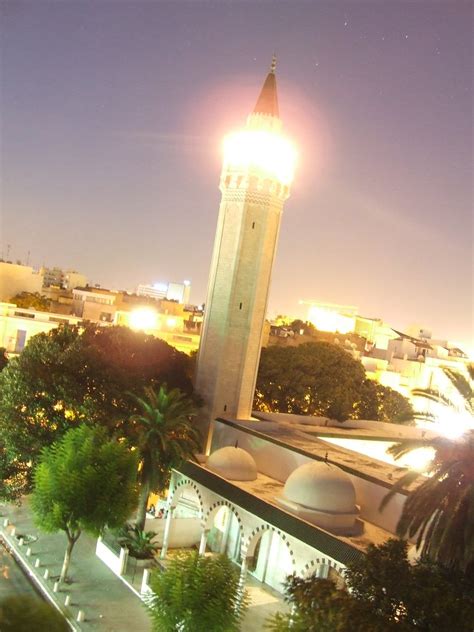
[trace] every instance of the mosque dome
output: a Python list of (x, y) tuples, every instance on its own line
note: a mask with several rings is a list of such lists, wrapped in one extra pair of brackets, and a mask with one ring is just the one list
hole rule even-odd
[(288, 478), (284, 487), (283, 496), (286, 500), (308, 509), (333, 514), (352, 514), (356, 509), (356, 496), (354, 486), (349, 476), (337, 466), (325, 462), (311, 461), (295, 469)]
[(217, 474), (229, 480), (242, 481), (251, 481), (257, 479), (257, 467), (254, 459), (250, 453), (238, 447), (228, 446), (216, 450), (209, 456), (206, 465), (207, 468)]

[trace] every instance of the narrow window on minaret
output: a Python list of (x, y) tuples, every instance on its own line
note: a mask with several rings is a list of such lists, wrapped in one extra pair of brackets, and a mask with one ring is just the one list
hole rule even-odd
[(227, 405), (225, 403), (224, 407), (223, 411), (224, 409), (224, 413), (227, 409)]
[(241, 310), (243, 305), (242, 301), (239, 305), (239, 309)]
[(255, 222), (253, 222), (252, 225), (252, 229), (256, 228), (255, 227)]

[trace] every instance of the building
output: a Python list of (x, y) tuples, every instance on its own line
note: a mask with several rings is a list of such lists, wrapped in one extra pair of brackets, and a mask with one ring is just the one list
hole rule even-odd
[(5, 303), (0, 303), (0, 347), (4, 347), (9, 355), (15, 355), (20, 353), (28, 342), (31, 337), (40, 333), (46, 333), (62, 324), (66, 324), (75, 325), (80, 323), (80, 319), (62, 314), (38, 311), (32, 309), (20, 308), (13, 304)]
[(58, 267), (49, 268), (45, 267), (41, 267), (41, 272), (43, 275), (43, 285), (45, 288), (54, 286), (70, 290), (87, 285), (87, 279), (85, 275), (73, 270), (64, 270)]
[(196, 374), (196, 388), (205, 401), (205, 409), (202, 416), (203, 429), (216, 416), (226, 414), (236, 418), (249, 418), (251, 411), (260, 353), (270, 279), (284, 203), (289, 196), (295, 161), (295, 151), (281, 133), (274, 60), (252, 113), (248, 117), (245, 129), (230, 135), (225, 140), (224, 161), (220, 179), (221, 201), (218, 218)]
[(73, 290), (73, 305), (72, 307), (74, 315), (83, 319), (98, 322), (113, 322), (116, 310), (116, 304), (118, 293), (105, 289), (85, 286), (87, 287), (78, 287)]
[(145, 297), (148, 297), (159, 300), (164, 299), (172, 301), (177, 301), (178, 303), (187, 305), (190, 301), (190, 294), (191, 286), (190, 281), (185, 280), (183, 283), (169, 282), (161, 282), (150, 285), (140, 284), (137, 288), (137, 295)]
[(14, 264), (10, 262), (0, 261), (0, 301), (7, 301), (17, 294), (23, 292), (35, 293), (40, 292), (43, 284), (43, 275), (29, 266), (20, 264)]

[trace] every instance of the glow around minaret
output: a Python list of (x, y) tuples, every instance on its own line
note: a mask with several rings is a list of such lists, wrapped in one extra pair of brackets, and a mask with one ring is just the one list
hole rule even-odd
[(226, 137), (224, 141), (224, 158), (220, 181), (221, 198), (196, 374), (195, 387), (206, 403), (201, 417), (202, 429), (206, 435), (209, 422), (219, 416), (248, 420), (251, 415), (270, 281), (284, 201), (288, 198), (296, 161), (296, 152), (291, 142), (282, 135), (282, 125), (279, 115), (274, 59), (253, 112), (249, 115), (245, 128)]
[(223, 170), (241, 171), (244, 176), (255, 173), (260, 177), (279, 181), (282, 185), (290, 185), (293, 179), (296, 161), (296, 150), (289, 140), (275, 132), (262, 129), (254, 129), (250, 128), (228, 135), (224, 141), (224, 163)]

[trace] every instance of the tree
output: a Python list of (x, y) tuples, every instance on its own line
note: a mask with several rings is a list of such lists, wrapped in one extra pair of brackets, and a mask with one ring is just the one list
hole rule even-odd
[[(474, 572), (474, 431), (470, 431), (457, 441), (441, 437), (423, 443), (422, 445), (434, 448), (434, 458), (427, 467), (426, 473), (429, 475), (420, 486), (410, 493), (404, 505), (400, 519), (397, 525), (397, 534), (403, 537), (416, 537), (416, 546), (421, 556), (429, 558), (447, 567)], [(421, 476), (420, 472), (412, 470), (406, 473), (394, 486), (381, 503), (382, 510), (395, 494)], [(416, 448), (421, 447), (419, 443), (406, 442), (392, 446), (389, 451), (397, 458)]]
[(70, 626), (62, 614), (53, 606), (36, 596), (19, 595), (4, 598), (0, 603), (0, 629), (4, 632), (30, 632), (33, 630), (36, 632), (69, 632)]
[[(464, 413), (467, 416), (474, 417), (474, 392), (469, 382), (463, 374), (456, 370), (445, 366), (442, 371), (454, 388), (454, 392), (461, 404), (457, 404), (449, 397), (437, 390), (431, 389), (413, 389), (411, 393), (413, 397), (418, 397), (434, 403), (442, 415), (448, 410)], [(418, 413), (416, 417), (424, 419), (436, 419), (439, 415), (433, 415), (429, 413)]]
[(42, 311), (46, 312), (50, 310), (50, 300), (43, 296), (38, 292), (33, 293), (29, 292), (23, 291), (10, 298), (8, 302), (14, 304), (20, 308), (29, 308), (33, 309), (37, 311)]
[(171, 469), (178, 466), (185, 460), (195, 458), (194, 456), (200, 449), (200, 437), (196, 428), (192, 425), (191, 418), (196, 415), (196, 408), (191, 399), (178, 389), (168, 390), (164, 385), (157, 391), (150, 387), (146, 388), (144, 398), (135, 397), (141, 411), (130, 418), (131, 429), (140, 459), (140, 470), (139, 474), (140, 492), (136, 523), (137, 529), (144, 529), (149, 496), (151, 492), (161, 493), (168, 485)]
[(239, 588), (239, 576), (238, 569), (226, 556), (208, 557), (194, 553), (189, 555), (174, 557), (168, 564), (165, 572), (152, 572), (150, 584), (153, 593), (148, 603), (149, 611), (152, 619), (154, 632), (217, 632), (237, 632), (247, 604), (246, 594), (242, 595)]
[(4, 347), (0, 347), (0, 371), (1, 371), (7, 366), (8, 362), (8, 358), (6, 354), (6, 350)]
[(323, 341), (317, 341), (294, 347), (282, 347), (274, 346), (263, 349), (258, 373), (254, 405), (256, 409), (266, 412), (280, 412), (306, 415), (325, 416), (342, 421), (351, 418), (361, 418), (388, 421), (404, 421), (412, 415), (412, 408), (404, 397), (387, 388), (368, 381), (365, 377), (365, 371), (361, 363), (336, 344)]
[(59, 581), (64, 581), (67, 577), (72, 551), (83, 530), (97, 536), (107, 527), (118, 528), (128, 518), (136, 503), (136, 481), (137, 459), (126, 443), (109, 438), (104, 427), (91, 428), (83, 425), (67, 432), (62, 439), (43, 450), (40, 461), (34, 473), (34, 486), (31, 505), (38, 527), (47, 532), (65, 531), (67, 538), (67, 546)]
[(344, 577), (349, 590), (337, 589), (332, 581), (319, 579), (315, 575), (305, 578), (290, 576), (286, 584), (286, 601), (294, 607), (291, 615), (278, 615), (271, 621), (270, 628), (276, 632), (388, 632), (406, 632), (419, 629), (424, 632), (471, 632), (474, 618), (474, 592), (471, 577), (449, 571), (435, 564), (423, 562), (411, 565), (408, 560), (406, 543), (399, 540), (390, 540), (379, 546), (370, 545), (365, 556), (349, 564)]
[[(190, 359), (160, 339), (122, 327), (101, 327), (89, 325), (85, 327), (62, 326), (49, 332), (34, 336), (19, 356), (12, 359), (0, 375), (0, 440), (11, 461), (35, 464), (43, 446), (50, 445), (68, 430), (83, 423), (105, 426), (111, 431), (127, 436), (127, 421), (138, 408), (132, 393), (142, 393), (144, 386), (166, 382), (172, 387), (178, 387), (187, 393), (192, 393)], [(32, 476), (26, 476), (23, 493), (28, 491)]]
[(403, 423), (414, 424), (414, 411), (408, 399), (396, 391), (390, 388), (368, 379), (365, 379), (362, 385), (359, 402), (357, 402), (353, 418), (383, 421), (387, 423)]

